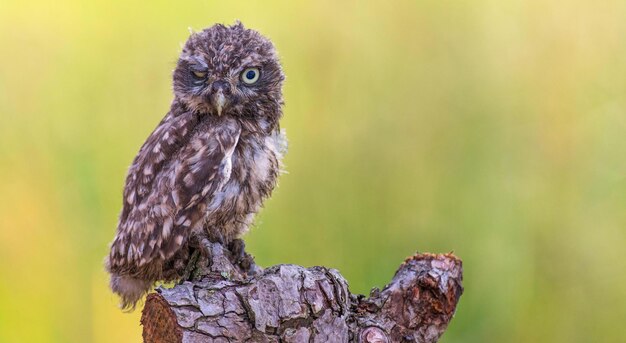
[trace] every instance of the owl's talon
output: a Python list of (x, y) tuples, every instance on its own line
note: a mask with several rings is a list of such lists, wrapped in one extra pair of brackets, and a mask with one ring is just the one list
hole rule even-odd
[(197, 263), (200, 255), (200, 251), (198, 250), (194, 250), (186, 266), (182, 276), (181, 277), (180, 282), (191, 281), (197, 268)]
[(214, 249), (213, 245), (217, 243), (215, 243), (211, 242), (208, 238), (204, 237), (200, 239), (200, 244), (201, 250), (205, 258), (210, 261), (214, 258)]
[(250, 273), (254, 274), (256, 269), (258, 269), (254, 262), (254, 258), (249, 254), (245, 252), (245, 242), (241, 239), (234, 239), (229, 246), (229, 247), (233, 260), (234, 264), (239, 266), (245, 273)]
[(233, 258), (233, 263), (238, 264), (244, 259), (245, 255), (245, 242), (241, 239), (234, 239), (229, 245), (228, 249), (229, 249), (231, 253)]
[(214, 231), (218, 231), (216, 232), (211, 234), (211, 238), (213, 238), (213, 242), (221, 244), (223, 246), (225, 246), (225, 239), (223, 234), (218, 230), (214, 230)]

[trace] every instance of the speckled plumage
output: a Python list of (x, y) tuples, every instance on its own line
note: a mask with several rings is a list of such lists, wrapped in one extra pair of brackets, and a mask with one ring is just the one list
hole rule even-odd
[[(280, 131), (278, 122), (282, 114), (282, 84), (284, 76), (273, 46), (269, 40), (238, 23), (230, 27), (217, 25), (191, 35), (184, 47), (173, 75), (174, 98), (169, 112), (145, 142), (129, 169), (123, 196), (124, 200), (116, 235), (106, 262), (107, 269), (111, 274), (111, 289), (122, 297), (122, 306), (130, 309), (158, 281), (171, 281), (180, 277), (188, 261), (190, 238), (194, 235), (205, 235), (215, 241), (229, 242), (245, 233), (263, 202), (271, 193), (275, 185), (286, 144), (284, 134)], [(254, 85), (243, 82), (242, 72), (254, 67), (260, 74)]]

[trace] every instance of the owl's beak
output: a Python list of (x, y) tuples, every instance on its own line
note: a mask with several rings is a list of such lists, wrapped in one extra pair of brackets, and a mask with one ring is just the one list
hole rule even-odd
[(228, 103), (228, 98), (227, 96), (231, 94), (230, 89), (230, 84), (225, 80), (217, 80), (211, 84), (210, 91), (211, 102), (218, 116), (221, 116), (224, 109)]
[(226, 103), (226, 99), (221, 90), (214, 95), (214, 100), (215, 106), (218, 116), (221, 116), (222, 111)]

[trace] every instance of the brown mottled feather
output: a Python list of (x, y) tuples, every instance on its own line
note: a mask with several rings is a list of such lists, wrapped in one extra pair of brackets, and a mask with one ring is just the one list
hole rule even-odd
[[(156, 256), (164, 260), (173, 256), (191, 232), (191, 228), (201, 223), (205, 208), (198, 206), (199, 202), (213, 196), (215, 192), (221, 188), (230, 176), (230, 171), (223, 168), (225, 164), (231, 164), (230, 160), (241, 130), (235, 121), (218, 121), (209, 119), (214, 124), (200, 123), (206, 130), (200, 131), (190, 140), (190, 144), (178, 151), (178, 160), (170, 160), (166, 163), (150, 160), (139, 161), (140, 168), (163, 168), (164, 172), (150, 178), (133, 165), (127, 184), (127, 197), (136, 197), (133, 202), (126, 201), (118, 229), (118, 234), (112, 244), (110, 266), (112, 271), (122, 270), (133, 273), (135, 268), (151, 262)], [(145, 143), (144, 148), (164, 143), (162, 138)], [(155, 132), (172, 132), (172, 136), (182, 138), (173, 132), (159, 130), (163, 124)], [(141, 179), (137, 182), (133, 176), (138, 174)], [(142, 187), (147, 187), (145, 192), (141, 192)], [(195, 150), (192, 145), (199, 146)], [(150, 136), (160, 138), (164, 136)]]

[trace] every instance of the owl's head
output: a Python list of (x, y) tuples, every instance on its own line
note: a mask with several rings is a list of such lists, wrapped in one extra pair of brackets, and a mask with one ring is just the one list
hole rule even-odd
[(282, 84), (284, 77), (278, 58), (272, 43), (256, 31), (244, 28), (238, 21), (234, 26), (215, 25), (200, 32), (193, 33), (185, 44), (174, 73), (173, 80), (174, 95), (188, 108), (200, 114), (219, 116), (225, 115), (260, 120), (271, 125), (276, 123), (281, 115), (282, 101)]

